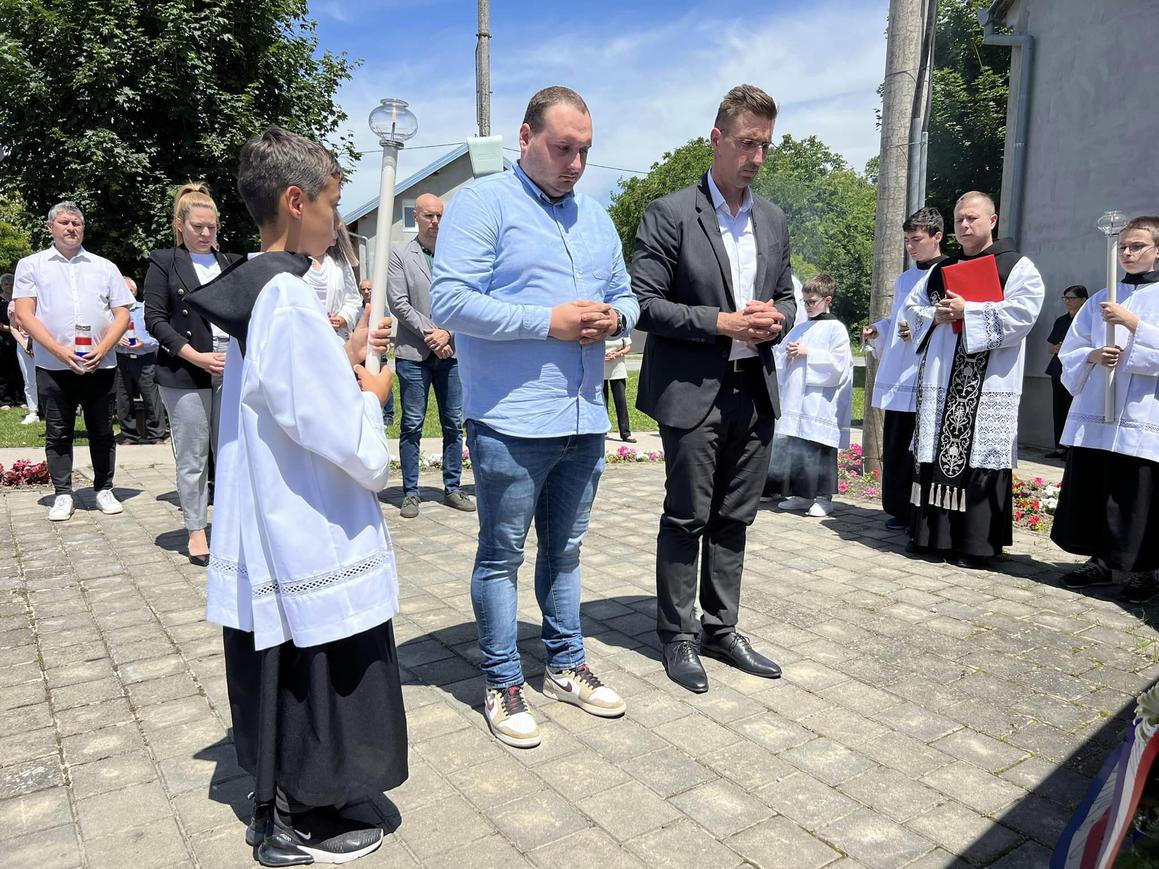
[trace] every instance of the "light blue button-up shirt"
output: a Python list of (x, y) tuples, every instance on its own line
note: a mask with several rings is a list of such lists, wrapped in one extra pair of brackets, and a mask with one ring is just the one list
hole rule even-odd
[(638, 320), (639, 306), (631, 290), (619, 237), (606, 211), (591, 197), (569, 194), (556, 201), (549, 197), (517, 166), (515, 171), (481, 177), (456, 193), (440, 225), (431, 290), (433, 321), (456, 334), (456, 350), (464, 392), (464, 415), (509, 436), (537, 438), (608, 432), (609, 420), (602, 398), (604, 342), (582, 345), (548, 337), (552, 306), (581, 299), (610, 303), (624, 317), (626, 334)]
[[(138, 300), (130, 306), (130, 315), (133, 336), (137, 339), (136, 346), (124, 347), (119, 344), (115, 346), (116, 352), (131, 355), (145, 354), (155, 351), (158, 346), (157, 340), (148, 332), (144, 322), (144, 303)], [(125, 337), (129, 337), (130, 333), (126, 331)]]

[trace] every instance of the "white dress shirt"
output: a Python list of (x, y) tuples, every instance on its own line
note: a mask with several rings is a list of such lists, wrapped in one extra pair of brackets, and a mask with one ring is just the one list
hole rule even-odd
[[(751, 216), (753, 200), (751, 191), (746, 187), (739, 212), (734, 216), (709, 171), (707, 176), (712, 200), (730, 266), (734, 303), (738, 312), (743, 311), (747, 304), (754, 299), (757, 262), (757, 251)], [(757, 351), (753, 346), (743, 341), (733, 339), (729, 360), (758, 356)]]
[[(73, 347), (77, 323), (91, 326), (94, 346), (101, 341), (114, 318), (113, 308), (132, 306), (134, 299), (118, 269), (111, 261), (82, 249), (71, 259), (66, 257), (53, 246), (20, 260), (16, 267), (13, 298), (32, 298), (36, 300), (36, 317), (47, 329), (55, 341), (66, 347)], [(38, 342), (34, 342), (34, 360), (37, 367), (49, 370), (70, 370), (60, 361)], [(99, 368), (116, 368), (116, 353), (109, 353), (100, 363)]]

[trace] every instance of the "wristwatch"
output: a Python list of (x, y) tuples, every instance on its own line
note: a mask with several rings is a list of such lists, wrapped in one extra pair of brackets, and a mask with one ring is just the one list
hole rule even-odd
[(614, 331), (610, 337), (621, 337), (624, 331), (626, 324), (626, 320), (623, 314), (618, 309), (614, 309), (616, 316), (616, 325)]

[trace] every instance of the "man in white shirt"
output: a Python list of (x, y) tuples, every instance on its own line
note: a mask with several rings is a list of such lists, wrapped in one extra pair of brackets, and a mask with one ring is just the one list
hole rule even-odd
[(56, 496), (48, 518), (57, 522), (71, 517), (74, 507), (72, 488), (72, 449), (77, 408), (83, 409), (93, 467), (97, 507), (106, 514), (117, 514), (123, 509), (111, 491), (116, 454), (111, 409), (117, 362), (112, 351), (128, 327), (133, 300), (116, 265), (83, 249), (84, 215), (74, 202), (62, 202), (51, 208), (46, 225), (54, 243), (47, 249), (23, 258), (17, 265), (14, 292), (15, 309), (21, 324), (33, 341), (38, 392), (46, 417), (46, 457)]

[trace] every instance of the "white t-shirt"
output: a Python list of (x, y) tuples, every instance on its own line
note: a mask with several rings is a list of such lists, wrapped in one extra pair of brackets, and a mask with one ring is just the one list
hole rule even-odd
[[(200, 286), (208, 283), (221, 274), (221, 266), (213, 253), (198, 253), (190, 252), (190, 257)], [(228, 343), (228, 335), (216, 325), (211, 323), (210, 326), (213, 338), (215, 352), (219, 346)]]

